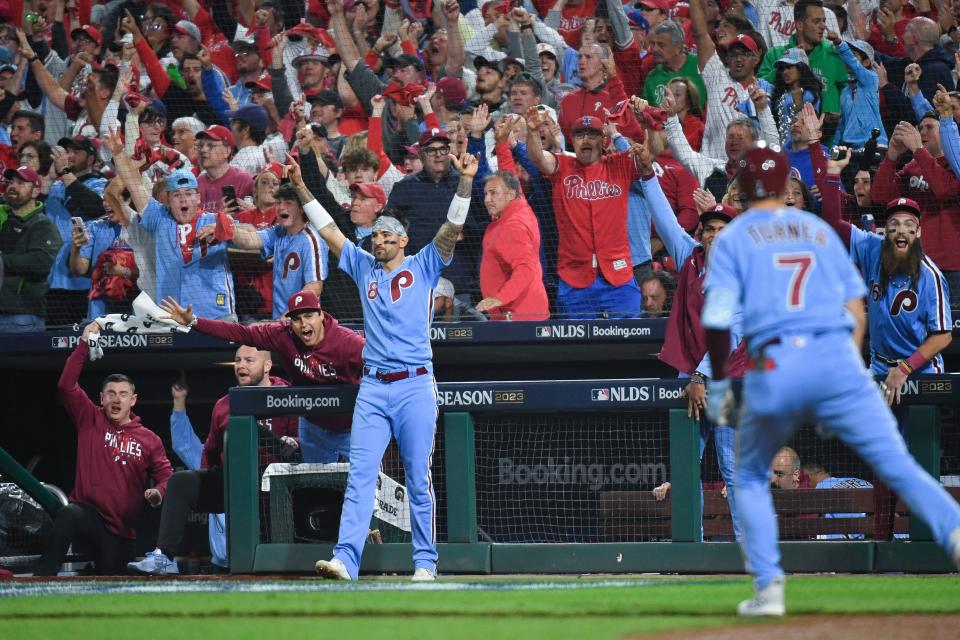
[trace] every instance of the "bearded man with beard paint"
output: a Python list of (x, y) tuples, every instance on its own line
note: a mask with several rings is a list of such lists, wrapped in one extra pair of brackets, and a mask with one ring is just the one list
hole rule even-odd
[[(943, 373), (945, 369), (941, 353), (951, 342), (952, 321), (947, 282), (935, 263), (923, 250), (921, 243), (920, 206), (911, 198), (899, 197), (888, 202), (883, 236), (863, 231), (841, 219), (840, 173), (849, 162), (849, 152), (844, 150), (843, 159), (829, 161), (822, 208), (823, 218), (835, 228), (850, 250), (851, 257), (858, 264), (869, 288), (868, 314), (869, 322), (870, 369), (873, 374), (886, 376), (882, 387), (885, 399), (893, 408), (900, 432), (907, 436), (908, 408), (900, 405), (901, 389), (909, 376)], [(876, 539), (891, 539), (897, 498), (881, 483), (874, 479)]]

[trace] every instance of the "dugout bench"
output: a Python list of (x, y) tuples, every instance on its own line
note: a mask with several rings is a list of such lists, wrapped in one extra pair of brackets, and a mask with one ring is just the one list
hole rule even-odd
[[(723, 573), (744, 571), (738, 546), (731, 542), (701, 542), (699, 426), (686, 416), (686, 400), (679, 395), (684, 383), (678, 380), (634, 379), (623, 380), (439, 383), (441, 410), (435, 468), (442, 454), (446, 532), (438, 544), (441, 573), (591, 573), (612, 572)], [(599, 536), (586, 543), (503, 543), (490, 540), (478, 525), (478, 477), (475, 420), (491, 414), (535, 414), (605, 415), (633, 411), (652, 411), (665, 415), (671, 486), (669, 502), (654, 504), (647, 491), (599, 492), (600, 513), (611, 517), (616, 511), (656, 513), (656, 533), (670, 542), (634, 542), (620, 529), (620, 541)], [(312, 572), (314, 561), (331, 556), (333, 544), (293, 544), (262, 541), (256, 431), (254, 417), (301, 413), (315, 416), (352, 411), (357, 387), (330, 386), (303, 388), (235, 388), (230, 390), (231, 415), (227, 441), (227, 497), (228, 545), (233, 573)], [(851, 541), (785, 541), (781, 545), (785, 570), (796, 572), (950, 572), (953, 567), (920, 521), (910, 521), (911, 542)], [(960, 376), (940, 375), (907, 382), (902, 402), (910, 406), (910, 449), (921, 465), (937, 478), (940, 472), (940, 435), (936, 405), (960, 405)], [(791, 505), (795, 521), (784, 526), (785, 538), (850, 532), (869, 533), (868, 517), (843, 520), (818, 517), (826, 513), (871, 513), (871, 490), (856, 494), (851, 490), (817, 490)], [(361, 569), (365, 572), (406, 574), (412, 571), (411, 548), (408, 542), (366, 546)], [(722, 520), (727, 502), (709, 491), (704, 497), (706, 538), (729, 530)]]

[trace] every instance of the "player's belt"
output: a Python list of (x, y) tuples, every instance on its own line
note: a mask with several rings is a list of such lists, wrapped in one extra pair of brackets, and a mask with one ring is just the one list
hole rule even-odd
[(423, 375), (428, 373), (427, 367), (419, 367), (412, 373), (408, 370), (404, 370), (392, 372), (386, 372), (373, 369), (369, 367), (364, 367), (364, 376), (372, 376), (384, 383), (390, 383), (412, 377)]

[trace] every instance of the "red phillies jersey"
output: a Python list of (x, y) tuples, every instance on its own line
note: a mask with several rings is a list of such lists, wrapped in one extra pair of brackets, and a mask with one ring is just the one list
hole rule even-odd
[(547, 178), (552, 182), (552, 196), (559, 234), (558, 257), (558, 274), (570, 287), (585, 288), (594, 282), (599, 271), (610, 284), (617, 286), (624, 284), (633, 278), (627, 228), (627, 203), (630, 184), (639, 177), (632, 155), (626, 152), (604, 157), (597, 163), (585, 166), (571, 156), (555, 156), (558, 165), (555, 173)]

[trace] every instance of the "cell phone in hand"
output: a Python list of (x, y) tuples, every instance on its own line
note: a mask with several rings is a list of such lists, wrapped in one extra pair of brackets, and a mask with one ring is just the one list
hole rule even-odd
[(221, 191), (222, 197), (226, 199), (227, 204), (228, 208), (233, 209), (238, 208), (237, 200), (237, 196), (235, 187), (230, 185), (222, 187)]
[(89, 237), (84, 220), (80, 217), (75, 216), (71, 218), (72, 226), (81, 230), (85, 239), (89, 240)]

